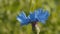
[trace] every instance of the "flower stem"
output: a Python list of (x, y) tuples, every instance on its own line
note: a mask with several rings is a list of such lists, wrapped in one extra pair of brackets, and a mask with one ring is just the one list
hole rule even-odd
[(34, 34), (39, 34), (40, 31), (39, 27), (36, 22), (32, 22), (32, 30)]

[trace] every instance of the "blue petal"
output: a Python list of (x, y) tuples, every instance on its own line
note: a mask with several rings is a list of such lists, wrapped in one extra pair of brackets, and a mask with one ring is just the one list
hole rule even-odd
[(29, 18), (31, 22), (37, 21), (36, 18), (37, 17), (36, 12), (32, 13), (31, 11), (30, 14), (28, 17)]
[(29, 22), (29, 20), (26, 16), (24, 12), (21, 12), (17, 17), (17, 19), (20, 23), (22, 25), (27, 25)]
[(46, 23), (44, 22), (48, 19), (49, 15), (49, 12), (48, 11), (44, 11), (40, 9), (39, 11), (38, 9), (38, 13), (37, 18), (39, 21), (43, 23), (43, 22)]

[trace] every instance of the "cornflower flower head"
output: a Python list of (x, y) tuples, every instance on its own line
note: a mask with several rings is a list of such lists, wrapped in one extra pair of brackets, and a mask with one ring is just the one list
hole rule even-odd
[(40, 32), (39, 29), (38, 25), (37, 27), (37, 22), (41, 22), (41, 23), (45, 24), (45, 22), (48, 18), (50, 15), (48, 11), (46, 10), (44, 11), (43, 9), (40, 9), (36, 10), (34, 12), (30, 12), (30, 13), (27, 17), (26, 15), (23, 10), (17, 17), (18, 22), (19, 21), (21, 25), (26, 25), (30, 23), (32, 24), (32, 29), (33, 31), (37, 30), (37, 32)]
[(34, 12), (30, 12), (30, 13), (27, 17), (26, 15), (23, 10), (17, 17), (18, 22), (19, 21), (21, 25), (26, 25), (33, 22), (40, 22), (44, 24), (46, 20), (47, 20), (50, 15), (48, 11), (46, 10), (47, 11), (43, 11), (43, 9), (40, 9), (36, 10)]

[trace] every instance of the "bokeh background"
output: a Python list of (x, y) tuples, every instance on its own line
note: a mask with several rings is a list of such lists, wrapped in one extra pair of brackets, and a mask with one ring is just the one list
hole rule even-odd
[(40, 34), (60, 34), (60, 0), (0, 0), (0, 34), (32, 34), (33, 32), (32, 31), (31, 24), (25, 25), (22, 27), (21, 28), (20, 24), (21, 23), (16, 20), (16, 16), (21, 12), (22, 9), (26, 14), (27, 16), (29, 13), (29, 11), (33, 11), (32, 12), (37, 9), (40, 8), (42, 8), (49, 11), (50, 15), (48, 19), (45, 24), (40, 23), (38, 24), (40, 28)]

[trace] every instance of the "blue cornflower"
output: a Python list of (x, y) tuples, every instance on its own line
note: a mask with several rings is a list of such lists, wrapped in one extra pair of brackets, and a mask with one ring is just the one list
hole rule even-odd
[(30, 12), (30, 13), (26, 18), (26, 14), (23, 12), (22, 12), (17, 16), (17, 20), (22, 24), (20, 25), (26, 25), (33, 22), (38, 22), (45, 23), (45, 22), (48, 18), (50, 14), (49, 13), (48, 11), (43, 11), (43, 9), (40, 9), (36, 10), (34, 12)]

